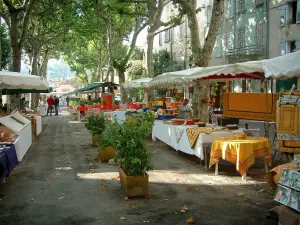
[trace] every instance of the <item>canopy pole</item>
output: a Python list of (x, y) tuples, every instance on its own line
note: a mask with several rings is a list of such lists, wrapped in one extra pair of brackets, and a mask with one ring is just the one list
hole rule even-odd
[(199, 83), (197, 83), (198, 93), (197, 97), (198, 111), (198, 118), (200, 118), (200, 91), (201, 89)]
[(266, 124), (267, 124), (266, 129), (266, 136), (269, 140), (269, 120), (268, 105), (268, 81), (269, 80), (265, 79), (265, 85), (266, 101), (266, 121), (267, 119)]

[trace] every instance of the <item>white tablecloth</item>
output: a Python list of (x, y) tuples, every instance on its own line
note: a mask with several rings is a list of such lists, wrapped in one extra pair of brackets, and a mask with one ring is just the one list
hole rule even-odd
[[(244, 131), (240, 130), (236, 130), (232, 132), (227, 131), (221, 132), (215, 132), (208, 134), (201, 133), (199, 135), (194, 149), (191, 148), (186, 131), (187, 128), (192, 128), (198, 126), (171, 125), (164, 123), (160, 121), (155, 121), (152, 132), (152, 139), (155, 141), (157, 137), (158, 139), (172, 147), (177, 151), (181, 151), (188, 154), (195, 155), (202, 160), (204, 159), (204, 144), (211, 144), (214, 139), (222, 137), (232, 136), (236, 133), (240, 133)], [(183, 129), (182, 135), (177, 144), (175, 129), (177, 129), (177, 135), (179, 130)]]
[(37, 108), (37, 112), (40, 112), (41, 117), (42, 116), (46, 116), (47, 114), (46, 106), (40, 106), (38, 107)]
[(116, 117), (119, 124), (122, 124), (125, 120), (125, 115), (126, 111), (111, 111), (107, 112), (103, 112), (106, 114), (111, 114), (112, 118), (114, 116)]
[(36, 122), (36, 135), (39, 135), (42, 131), (42, 117), (40, 116), (35, 116)]

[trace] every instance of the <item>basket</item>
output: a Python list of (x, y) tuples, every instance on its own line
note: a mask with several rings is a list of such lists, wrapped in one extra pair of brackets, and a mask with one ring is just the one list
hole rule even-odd
[(195, 125), (195, 121), (191, 120), (188, 120), (186, 123), (186, 125)]
[(230, 125), (226, 125), (226, 127), (230, 130), (236, 130), (240, 127), (238, 125), (232, 124)]

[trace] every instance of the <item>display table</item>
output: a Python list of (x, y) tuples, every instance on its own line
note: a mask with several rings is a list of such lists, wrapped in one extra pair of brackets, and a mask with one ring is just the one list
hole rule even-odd
[(19, 113), (15, 113), (10, 115), (3, 117), (0, 118), (0, 123), (9, 129), (18, 134), (18, 137), (14, 143), (18, 160), (20, 162), (30, 147), (32, 143), (32, 128), (31, 121), (24, 117), (20, 114)]
[(261, 137), (248, 137), (244, 140), (239, 140), (234, 137), (227, 137), (221, 138), (213, 141), (211, 149), (211, 153), (210, 162), (209, 166), (216, 164), (216, 176), (218, 173), (218, 163), (220, 158), (230, 162), (236, 164), (236, 169), (245, 179), (246, 175), (246, 171), (255, 163), (255, 159), (260, 158), (265, 158), (265, 164), (267, 171), (267, 162), (270, 166), (272, 162), (272, 154), (270, 146), (269, 139)]
[(18, 165), (18, 161), (16, 153), (16, 150), (14, 145), (12, 145), (7, 147), (1, 152), (0, 153), (0, 183), (2, 183), (4, 177), (8, 176), (11, 171), (13, 170), (16, 165)]
[(125, 115), (126, 111), (108, 111), (110, 112), (105, 112), (103, 113), (107, 115), (110, 114), (110, 117), (116, 117), (117, 120), (119, 124), (122, 124), (125, 120)]
[(157, 138), (158, 139), (172, 147), (177, 151), (181, 151), (188, 154), (196, 156), (202, 160), (204, 159), (207, 163), (207, 158), (204, 153), (205, 148), (204, 144), (211, 144), (216, 138), (223, 137), (230, 137), (235, 133), (239, 133), (243, 132), (242, 130), (228, 131), (221, 131), (209, 133), (200, 133), (195, 143), (195, 147), (191, 148), (188, 136), (186, 130), (189, 128), (195, 128), (198, 126), (173, 125), (167, 124), (161, 121), (155, 121), (152, 131), (152, 138), (155, 142)]
[(37, 108), (37, 112), (39, 112), (41, 116), (46, 116), (47, 115), (47, 111), (46, 106), (38, 106)]

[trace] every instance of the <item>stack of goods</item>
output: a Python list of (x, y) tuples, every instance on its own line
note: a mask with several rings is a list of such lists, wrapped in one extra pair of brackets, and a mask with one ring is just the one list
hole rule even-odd
[(300, 172), (298, 172), (288, 169), (284, 168), (282, 170), (279, 182), (274, 200), (280, 202), (280, 203), (300, 212), (300, 200), (299, 202), (300, 196)]
[(293, 159), (292, 164), (296, 167), (300, 168), (300, 153), (295, 153), (294, 156), (294, 161)]
[(278, 149), (279, 152), (288, 152), (292, 153), (296, 152), (300, 152), (300, 131), (299, 127), (300, 119), (299, 120), (300, 115), (299, 111), (300, 105), (300, 91), (294, 91), (290, 93), (285, 92), (281, 93), (281, 94), (277, 103), (277, 127)]
[(13, 143), (14, 143), (18, 136), (18, 135), (15, 134), (15, 133), (4, 127), (1, 127), (0, 130), (0, 145), (9, 145)]

